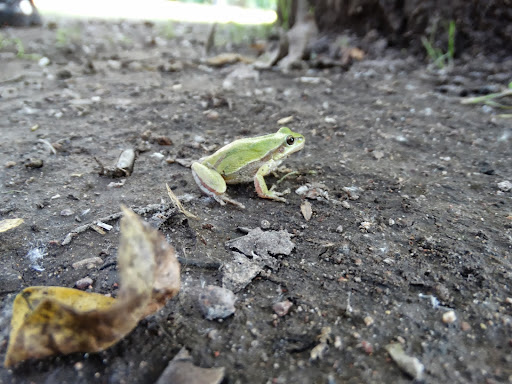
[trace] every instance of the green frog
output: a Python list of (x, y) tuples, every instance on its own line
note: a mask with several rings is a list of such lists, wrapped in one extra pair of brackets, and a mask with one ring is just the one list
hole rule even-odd
[(193, 163), (191, 167), (193, 176), (200, 189), (207, 195), (212, 197), (222, 205), (229, 203), (244, 208), (243, 204), (229, 198), (226, 194), (227, 184), (235, 184), (253, 181), (258, 197), (284, 202), (286, 201), (279, 192), (274, 191), (273, 187), (269, 190), (265, 182), (264, 177), (277, 168), (282, 162), (289, 155), (302, 149), (306, 143), (303, 135), (293, 132), (288, 127), (282, 127), (275, 133), (255, 137), (236, 140), (221, 148), (213, 154)]

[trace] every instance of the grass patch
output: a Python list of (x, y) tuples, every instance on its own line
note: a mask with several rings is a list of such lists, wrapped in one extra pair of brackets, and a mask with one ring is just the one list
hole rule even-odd
[(0, 34), (0, 49), (8, 48), (13, 48), (16, 52), (16, 56), (21, 59), (32, 60), (39, 60), (42, 56), (38, 54), (30, 53), (26, 53), (24, 44), (21, 39), (17, 38), (6, 38), (4, 35)]
[(442, 69), (448, 66), (453, 64), (453, 61), (455, 53), (455, 44), (456, 26), (453, 20), (449, 22), (448, 31), (448, 45), (445, 53), (441, 48), (434, 47), (437, 28), (435, 24), (432, 28), (431, 33), (428, 39), (424, 36), (421, 39), (423, 45), (432, 64), (440, 69)]

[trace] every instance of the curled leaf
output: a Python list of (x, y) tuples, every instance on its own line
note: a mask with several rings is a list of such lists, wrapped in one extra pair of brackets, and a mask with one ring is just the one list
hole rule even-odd
[(166, 300), (177, 294), (180, 285), (179, 272), (179, 264), (175, 256), (174, 250), (160, 233), (138, 218), (136, 214), (123, 207), (124, 216), (121, 222), (121, 235), (118, 261), (121, 283), (119, 298), (115, 299), (98, 294), (62, 287), (29, 287), (18, 294), (14, 302), (9, 343), (4, 365), (8, 367), (30, 358), (41, 358), (57, 354), (66, 354), (74, 352), (97, 352), (105, 349), (116, 343), (132, 330), (141, 319), (161, 308)]

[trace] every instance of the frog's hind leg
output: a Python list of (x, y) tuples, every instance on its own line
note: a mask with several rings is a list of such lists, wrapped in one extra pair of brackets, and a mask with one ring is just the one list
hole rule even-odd
[(191, 167), (193, 176), (195, 181), (203, 193), (213, 198), (222, 205), (224, 205), (228, 202), (241, 208), (246, 208), (243, 204), (229, 198), (225, 193), (227, 188), (225, 181), (220, 174), (214, 171), (200, 163), (194, 162)]

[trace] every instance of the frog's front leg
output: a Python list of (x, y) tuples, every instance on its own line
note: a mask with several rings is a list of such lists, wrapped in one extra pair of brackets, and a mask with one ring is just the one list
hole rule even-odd
[(269, 190), (264, 179), (264, 175), (266, 175), (275, 168), (275, 164), (271, 161), (259, 168), (254, 178), (254, 182), (256, 191), (259, 197), (264, 198), (270, 199), (283, 202), (287, 201), (282, 197), (282, 193), (273, 191), (274, 186)]
[(243, 204), (231, 199), (225, 194), (227, 187), (224, 179), (219, 173), (198, 162), (194, 162), (191, 167), (193, 176), (195, 181), (203, 193), (213, 198), (222, 205), (224, 205), (228, 202), (241, 208), (246, 208)]

